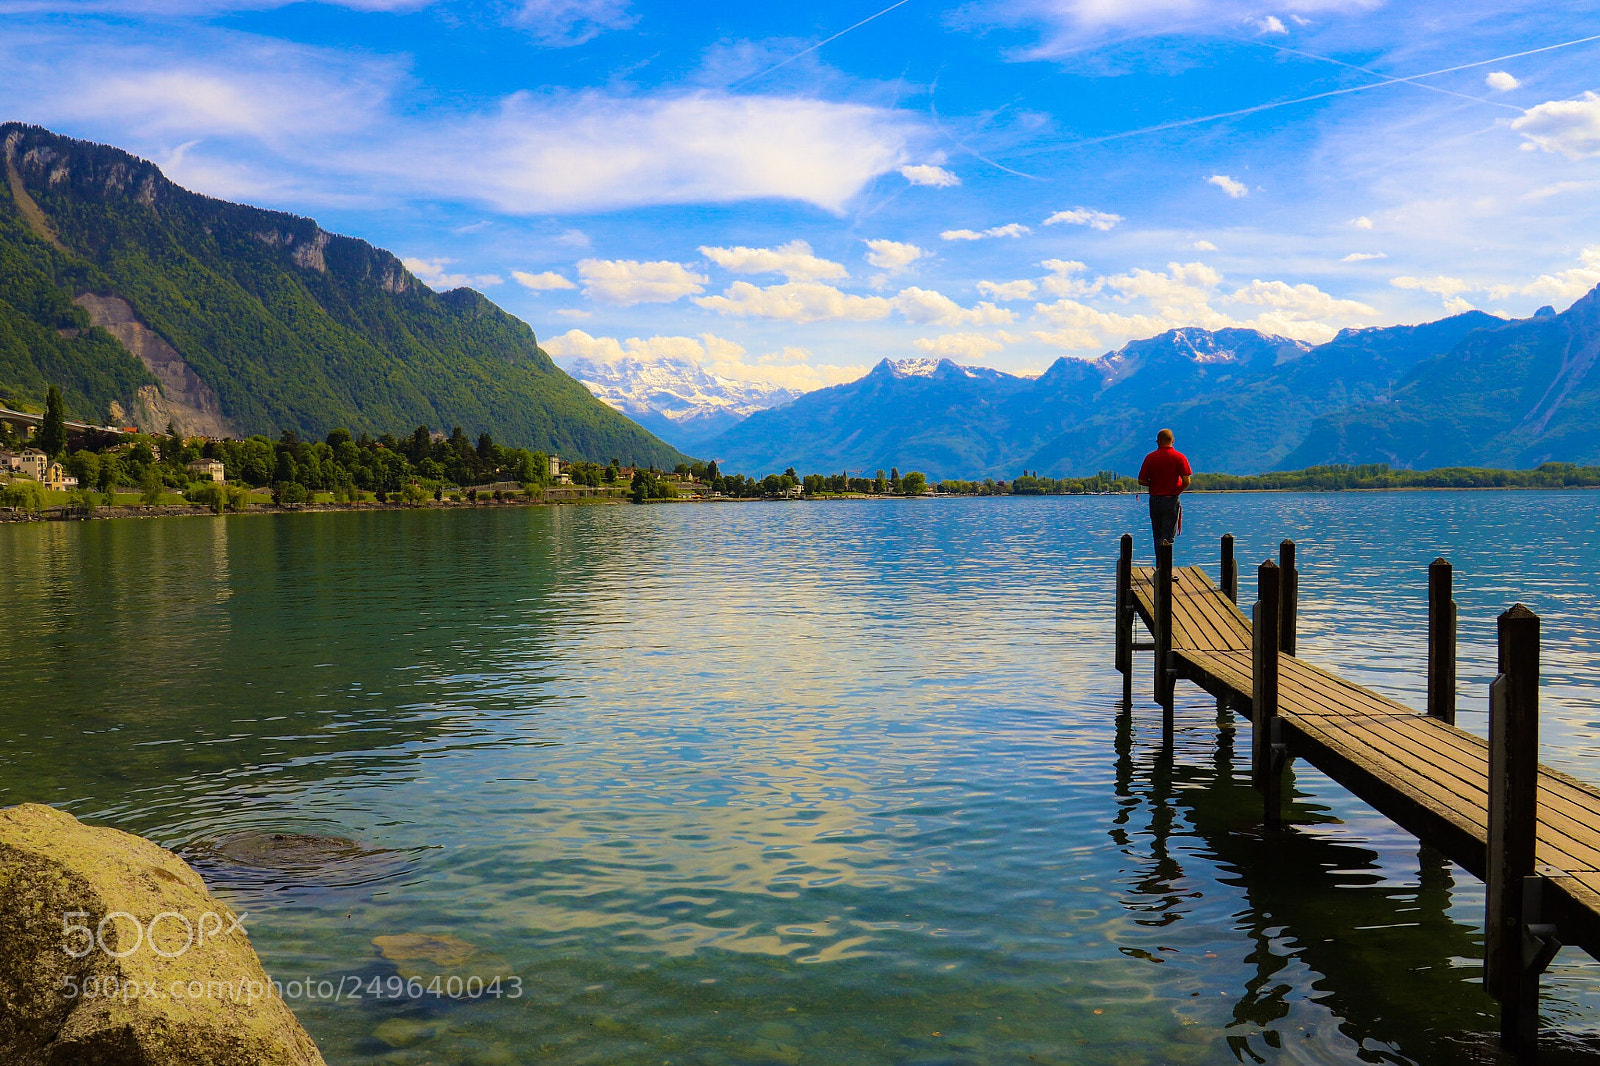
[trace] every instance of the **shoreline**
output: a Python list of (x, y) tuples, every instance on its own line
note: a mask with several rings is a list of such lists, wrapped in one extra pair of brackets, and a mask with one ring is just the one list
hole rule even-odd
[[(587, 496), (467, 501), (426, 501), (417, 505), (395, 502), (322, 503), (289, 505), (254, 504), (244, 511), (226, 511), (219, 513), (200, 505), (101, 505), (90, 515), (70, 514), (60, 506), (38, 512), (0, 511), (0, 524), (198, 517), (232, 517), (313, 513), (488, 509), (510, 507), (593, 505), (619, 505), (633, 502), (627, 496)], [(771, 502), (784, 503), (824, 503), (842, 501), (947, 500), (1139, 497), (1146, 495), (1121, 492), (1093, 493), (965, 494), (929, 492), (916, 497), (887, 494), (833, 494), (795, 498), (748, 497), (709, 497), (648, 500), (646, 505), (740, 504)], [(1395, 486), (1391, 487), (1190, 489), (1184, 495), (1220, 496), (1250, 494), (1311, 494), (1433, 492), (1595, 492), (1600, 486)]]

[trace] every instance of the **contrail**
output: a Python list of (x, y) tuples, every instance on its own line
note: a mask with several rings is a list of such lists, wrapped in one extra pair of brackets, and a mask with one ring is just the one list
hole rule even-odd
[[(1263, 47), (1283, 53), (1327, 63), (1381, 78), (1389, 77), (1380, 71), (1334, 58), (1274, 43), (1269, 41), (1234, 37), (1241, 43)], [(1422, 89), (1479, 103), (1523, 113), (1527, 110), (1516, 105), (1456, 91), (1415, 80), (1428, 75), (1419, 75), (1397, 79)]]
[(1586, 37), (1413, 75), (1390, 77), (1368, 84), (1332, 90), (1292, 99), (1256, 105), (1245, 108), (1140, 128), (1037, 149), (1041, 151), (1061, 150), (1099, 144), (1121, 139), (1253, 114), (1282, 107), (1360, 92), (1395, 84), (1412, 83), (1418, 80), (1600, 40), (1600, 34)]
[(898, 1), (858, 22), (760, 72), (741, 79), (729, 86), (730, 91), (748, 82), (759, 79), (812, 52), (903, 5), (911, 0), (896, 0)]

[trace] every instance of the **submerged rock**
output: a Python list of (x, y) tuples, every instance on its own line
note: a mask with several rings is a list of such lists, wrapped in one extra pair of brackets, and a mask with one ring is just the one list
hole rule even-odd
[(182, 859), (147, 840), (108, 828), (86, 826), (68, 814), (46, 806), (29, 804), (0, 811), (0, 1061), (12, 1066), (92, 1063), (96, 1066), (323, 1066), (323, 1058), (270, 983), (236, 914), (209, 894), (201, 879)]
[(242, 886), (307, 886), (327, 888), (351, 887), (383, 881), (402, 874), (409, 866), (409, 856), (392, 850), (369, 848), (350, 838), (293, 832), (249, 831), (218, 838), (197, 840), (183, 849), (185, 856), (216, 883)]

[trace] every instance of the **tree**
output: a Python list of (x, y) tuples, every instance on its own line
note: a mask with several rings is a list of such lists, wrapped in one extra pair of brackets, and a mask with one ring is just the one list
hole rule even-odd
[(159, 474), (154, 466), (147, 466), (141, 482), (141, 492), (140, 501), (143, 506), (149, 507), (160, 506), (164, 493), (164, 487)]
[(901, 478), (901, 491), (904, 495), (911, 496), (921, 495), (926, 489), (926, 478), (921, 472), (913, 471)]
[(707, 466), (704, 479), (708, 482), (714, 482), (721, 475), (716, 461), (712, 460)]
[(64, 450), (66, 442), (63, 401), (60, 390), (53, 384), (48, 387), (46, 409), (44, 420), (35, 442), (38, 448), (48, 456), (54, 458)]

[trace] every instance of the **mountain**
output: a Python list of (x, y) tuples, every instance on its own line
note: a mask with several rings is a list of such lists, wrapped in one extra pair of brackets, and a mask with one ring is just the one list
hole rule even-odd
[(716, 374), (687, 359), (646, 360), (626, 358), (611, 362), (575, 357), (557, 362), (602, 400), (671, 444), (690, 453), (755, 412), (777, 406), (803, 395), (801, 391), (765, 382), (737, 381)]
[(467, 287), (438, 295), (411, 275), (392, 254), (357, 239), (326, 233), (311, 219), (224, 202), (183, 190), (151, 164), (114, 148), (70, 139), (35, 126), (0, 124), (0, 144), (10, 196), (0, 194), (0, 401), (40, 402), (48, 383), (61, 384), (70, 416), (94, 422), (131, 420), (147, 429), (164, 429), (169, 420), (190, 432), (239, 435), (291, 429), (306, 437), (321, 437), (333, 428), (402, 433), (420, 424), (489, 432), (501, 442), (577, 456), (672, 465), (685, 457), (600, 401), (550, 361), (528, 326)]
[[(1026, 468), (1067, 476), (1136, 469), (1159, 427), (1168, 426), (1201, 469), (1245, 473), (1339, 461), (1394, 461), (1404, 450), (1381, 454), (1334, 446), (1364, 432), (1337, 419), (1376, 408), (1391, 395), (1423, 409), (1454, 405), (1450, 383), (1424, 388), (1422, 382), (1445, 381), (1459, 351), (1480, 352), (1487, 362), (1518, 359), (1506, 342), (1525, 326), (1541, 337), (1572, 334), (1565, 348), (1552, 339), (1544, 347), (1567, 353), (1569, 380), (1594, 352), (1574, 338), (1600, 334), (1573, 317), (1574, 311), (1513, 323), (1476, 311), (1421, 325), (1346, 330), (1319, 347), (1246, 329), (1178, 329), (1131, 343), (1094, 361), (1061, 358), (1035, 379), (943, 362), (885, 360), (861, 381), (812, 392), (781, 408), (757, 413), (699, 450), (731, 469), (762, 471), (793, 465), (807, 471), (890, 468), (919, 469), (931, 477), (1011, 477)], [(1585, 411), (1597, 413), (1588, 393), (1575, 386), (1547, 400), (1568, 413), (1547, 418), (1536, 434), (1558, 449), (1579, 447)], [(1531, 462), (1543, 452), (1525, 449), (1516, 454)], [(1488, 449), (1482, 456), (1512, 454)]]
[(992, 431), (995, 412), (1011, 397), (1032, 387), (1032, 380), (984, 368), (962, 367), (947, 359), (883, 360), (860, 380), (808, 393), (781, 407), (756, 413), (700, 449), (732, 470), (764, 472), (794, 466), (806, 472), (834, 472), (915, 467), (936, 478), (995, 469), (1008, 462), (1007, 442)]
[(1474, 465), (1526, 468), (1551, 460), (1592, 463), (1600, 459), (1600, 293), (1599, 286), (1559, 315), (1547, 308), (1528, 319), (1497, 323), (1469, 335), (1445, 354), (1417, 363), (1397, 382), (1390, 395), (1319, 418), (1285, 463), (1293, 466), (1313, 457), (1318, 462), (1385, 462), (1402, 467)]

